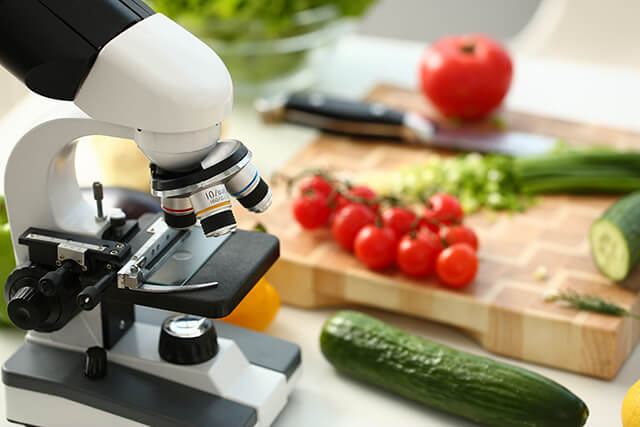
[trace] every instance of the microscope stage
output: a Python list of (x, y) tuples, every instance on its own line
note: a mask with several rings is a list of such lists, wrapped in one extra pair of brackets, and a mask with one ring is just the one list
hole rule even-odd
[[(112, 300), (121, 303), (128, 303), (178, 312), (188, 313), (213, 318), (225, 317), (232, 311), (279, 257), (279, 242), (277, 238), (266, 233), (242, 230), (236, 230), (218, 247), (209, 259), (189, 280), (186, 285), (218, 281), (218, 286), (181, 292), (161, 293), (149, 293), (112, 287), (105, 293), (105, 300)], [(140, 228), (144, 230), (146, 225), (156, 219), (156, 214), (140, 217)], [(135, 239), (131, 243), (134, 252), (138, 243)]]

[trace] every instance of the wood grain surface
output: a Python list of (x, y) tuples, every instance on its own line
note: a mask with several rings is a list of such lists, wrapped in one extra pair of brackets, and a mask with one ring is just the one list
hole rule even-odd
[[(584, 312), (543, 301), (542, 294), (545, 289), (568, 289), (601, 296), (634, 311), (640, 304), (636, 292), (612, 283), (599, 274), (590, 256), (587, 237), (589, 226), (615, 199), (611, 197), (544, 196), (527, 213), (490, 215), (481, 212), (468, 217), (466, 222), (477, 231), (481, 242), (479, 272), (474, 282), (464, 290), (451, 290), (442, 286), (433, 278), (413, 280), (393, 269), (381, 273), (369, 271), (351, 254), (341, 250), (331, 237), (328, 229), (311, 232), (302, 230), (294, 221), (290, 212), (290, 200), (283, 185), (273, 187), (274, 205), (268, 212), (258, 217), (237, 211), (241, 226), (251, 227), (258, 219), (281, 240), (281, 258), (266, 276), (276, 287), (285, 303), (307, 308), (361, 304), (440, 322), (463, 329), (491, 352), (593, 376), (610, 379), (614, 377), (640, 338), (640, 321)], [(293, 158), (280, 172), (289, 176), (309, 167), (322, 167), (354, 175), (421, 162), (434, 153), (428, 149), (382, 141), (365, 141), (330, 135), (324, 135)], [(626, 132), (512, 112), (501, 112), (509, 128), (562, 137), (572, 142), (607, 143), (617, 147), (640, 147), (640, 135)], [(380, 85), (372, 93), (369, 99), (429, 114), (434, 113), (419, 94)], [(548, 268), (548, 280), (536, 280), (534, 273), (538, 265)], [(640, 280), (637, 271), (625, 284), (632, 287)]]

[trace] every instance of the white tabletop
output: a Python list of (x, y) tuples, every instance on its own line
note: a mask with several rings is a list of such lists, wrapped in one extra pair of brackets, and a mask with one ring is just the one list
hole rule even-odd
[[(298, 343), (303, 351), (304, 373), (286, 408), (274, 424), (278, 427), (321, 426), (390, 426), (461, 426), (470, 424), (337, 374), (319, 352), (318, 338), (322, 324), (335, 309), (303, 310), (285, 306), (266, 333)], [(624, 70), (515, 56), (515, 81), (506, 102), (507, 108), (632, 130), (640, 130), (640, 75)], [(640, 352), (635, 351), (614, 381), (604, 381), (491, 355), (461, 331), (434, 323), (379, 311), (363, 309), (368, 313), (415, 334), (467, 351), (516, 364), (549, 377), (569, 388), (586, 402), (591, 413), (587, 426), (620, 426), (620, 406), (627, 389), (640, 377)], [(340, 44), (333, 60), (329, 63), (317, 88), (325, 92), (352, 97), (361, 97), (377, 83), (383, 82), (405, 87), (415, 87), (416, 67), (423, 45), (413, 43), (353, 36)], [(254, 162), (264, 175), (269, 175), (316, 136), (314, 131), (286, 125), (271, 127), (263, 126), (249, 105), (238, 104), (226, 133), (245, 142), (254, 150)], [(0, 124), (0, 135), (6, 135), (20, 122), (37, 110), (38, 101), (32, 98), (21, 105)], [(0, 359), (6, 359), (21, 343), (20, 332), (3, 328), (0, 332)], [(4, 169), (8, 147), (2, 146), (0, 150), (0, 168)]]

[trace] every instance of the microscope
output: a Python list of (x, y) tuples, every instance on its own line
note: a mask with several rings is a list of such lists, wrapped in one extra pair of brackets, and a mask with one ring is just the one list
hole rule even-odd
[[(231, 197), (251, 212), (261, 213), (271, 205), (271, 192), (251, 162), (251, 152), (238, 140), (221, 140), (221, 122), (232, 112), (232, 82), (224, 63), (205, 44), (165, 16), (156, 13), (140, 0), (0, 0), (0, 62), (34, 92), (54, 100), (49, 111), (29, 125), (15, 144), (6, 168), (5, 195), (17, 267), (9, 276), (4, 290), (11, 321), (28, 332), (24, 344), (2, 367), (8, 421), (31, 426), (269, 426), (285, 406), (301, 370), (300, 349), (294, 344), (212, 319), (228, 315), (279, 257), (279, 241), (267, 233), (236, 230)], [(132, 139), (150, 161), (151, 193), (160, 199), (162, 212), (131, 219), (117, 208), (107, 212), (102, 206), (102, 185), (94, 184), (94, 201), (83, 198), (75, 176), (75, 142), (81, 137), (98, 135)]]

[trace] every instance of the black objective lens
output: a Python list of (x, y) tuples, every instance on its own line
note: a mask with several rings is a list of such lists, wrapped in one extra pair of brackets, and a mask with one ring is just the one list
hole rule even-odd
[(200, 223), (204, 233), (207, 237), (212, 236), (220, 236), (236, 229), (236, 224), (235, 218), (231, 210), (226, 210), (200, 220)]
[(196, 218), (195, 213), (191, 212), (190, 214), (186, 215), (177, 215), (164, 211), (164, 219), (167, 225), (173, 228), (181, 229), (186, 228), (193, 226), (196, 222)]
[(257, 206), (269, 193), (269, 188), (262, 178), (260, 178), (258, 185), (248, 194), (246, 196), (237, 199), (241, 204), (244, 207), (249, 210), (251, 210)]
[(196, 217), (191, 203), (188, 198), (178, 197), (163, 197), (161, 206), (164, 213), (164, 218), (167, 225), (173, 228), (182, 229), (188, 228), (192, 226), (196, 223)]

